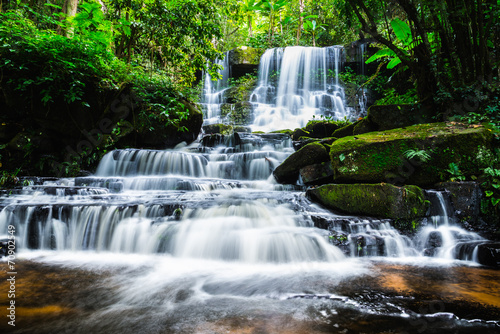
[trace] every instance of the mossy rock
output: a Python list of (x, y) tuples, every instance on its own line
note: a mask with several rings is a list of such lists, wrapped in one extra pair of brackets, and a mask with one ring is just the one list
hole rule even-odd
[(339, 125), (334, 122), (318, 120), (313, 120), (308, 122), (306, 126), (303, 129), (304, 132), (308, 133), (308, 136), (314, 138), (321, 138), (330, 137), (335, 130), (339, 129)]
[(226, 134), (224, 135), (230, 134), (234, 131), (233, 127), (230, 125), (218, 123), (217, 124), (213, 124), (205, 125), (203, 127), (204, 132), (207, 134)]
[(307, 190), (308, 197), (330, 209), (344, 213), (356, 215), (363, 215), (383, 218), (398, 219), (413, 219), (419, 217), (425, 216), (428, 207), (428, 203), (425, 199), (425, 195), (423, 190), (417, 186), (411, 185), (400, 187), (385, 183), (378, 184), (329, 184)]
[(273, 172), (275, 179), (280, 183), (287, 183), (294, 184), (297, 180), (300, 169), (306, 166), (328, 161), (328, 151), (323, 144), (315, 142), (307, 145), (292, 154), (281, 164)]
[(334, 131), (331, 135), (332, 137), (341, 138), (354, 135), (353, 134), (354, 127), (361, 121), (359, 121), (345, 126)]
[(259, 65), (260, 59), (265, 51), (265, 49), (249, 47), (245, 46), (241, 46), (234, 49), (229, 52), (229, 62), (231, 66), (238, 65)]
[(369, 118), (364, 118), (355, 124), (353, 128), (353, 135), (357, 135), (372, 132), (377, 130), (377, 125), (372, 122), (371, 122)]
[[(491, 131), (481, 126), (469, 126), (464, 124), (451, 122), (453, 123), (436, 123), (415, 125), (410, 127), (369, 133), (341, 138), (331, 145), (330, 156), (333, 168), (335, 172), (334, 180), (338, 183), (366, 182), (370, 183), (387, 182), (397, 184), (431, 185), (450, 178), (446, 171), (451, 163), (457, 164), (464, 176), (471, 176), (479, 173), (481, 169), (487, 167), (486, 162), (476, 157), (487, 156), (491, 149), (491, 141), (493, 136)], [(408, 160), (404, 154), (409, 150), (423, 150), (430, 155), (430, 159), (425, 162), (415, 159)]]

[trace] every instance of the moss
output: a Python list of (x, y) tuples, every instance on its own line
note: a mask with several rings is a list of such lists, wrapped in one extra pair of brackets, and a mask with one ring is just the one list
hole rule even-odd
[[(412, 126), (410, 127), (369, 133), (341, 138), (331, 145), (330, 156), (335, 172), (335, 180), (339, 182), (352, 181), (371, 182), (410, 183), (422, 185), (426, 185), (438, 182), (446, 175), (445, 171), (451, 162), (459, 164), (464, 175), (472, 175), (486, 166), (476, 158), (478, 152), (482, 152), (483, 156), (490, 150), (492, 135), (488, 130), (482, 127), (472, 127), (456, 123), (433, 123)], [(424, 150), (431, 154), (431, 159), (425, 163), (406, 159), (405, 152), (411, 150)]]
[(259, 65), (260, 59), (262, 55), (265, 51), (265, 49), (248, 47), (246, 46), (241, 46), (232, 50), (231, 51), (232, 63), (241, 64)]
[(293, 133), (293, 131), (289, 129), (285, 129), (283, 130), (279, 130), (273, 131), (270, 133), (275, 133), (286, 134), (291, 136)]
[(402, 187), (397, 187), (390, 184), (382, 183), (380, 184), (330, 184), (311, 189), (307, 192), (308, 196), (331, 209), (351, 214), (355, 214), (366, 215), (385, 218), (402, 219), (412, 219), (424, 216), (427, 210), (427, 204), (423, 190), (416, 186), (411, 185)]

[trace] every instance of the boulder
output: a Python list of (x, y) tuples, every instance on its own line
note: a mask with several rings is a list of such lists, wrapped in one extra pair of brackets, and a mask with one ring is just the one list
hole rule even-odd
[(251, 73), (257, 70), (262, 55), (265, 51), (265, 49), (255, 48), (245, 46), (241, 46), (230, 51), (228, 55), (229, 59), (229, 65), (231, 69), (231, 76), (234, 78), (238, 78), (248, 73)]
[(477, 254), (477, 259), (479, 263), (485, 265), (495, 267), (500, 267), (500, 243), (486, 243), (484, 244), (478, 245)]
[(385, 183), (378, 184), (329, 184), (307, 190), (307, 196), (313, 200), (333, 210), (349, 214), (362, 215), (394, 219), (413, 219), (419, 217), (425, 216), (428, 207), (428, 203), (425, 199), (424, 191), (419, 187), (411, 185), (400, 187)]
[[(334, 173), (334, 182), (339, 183), (352, 183), (356, 182), (371, 183), (387, 182), (397, 184), (431, 185), (449, 178), (447, 171), (451, 162), (457, 164), (464, 176), (474, 175), (487, 166), (487, 162), (475, 157), (488, 155), (484, 152), (491, 152), (492, 132), (485, 128), (477, 125), (470, 126), (465, 124), (450, 122), (452, 123), (436, 123), (415, 125), (409, 127), (345, 137), (337, 140), (331, 145), (330, 156)], [(405, 153), (410, 150), (417, 151), (425, 151), (431, 159), (425, 161), (417, 159), (408, 159)]]
[(292, 154), (281, 164), (273, 171), (275, 179), (280, 183), (287, 183), (294, 184), (297, 180), (300, 169), (306, 166), (328, 161), (329, 158), (327, 149), (322, 144), (315, 142), (307, 145)]

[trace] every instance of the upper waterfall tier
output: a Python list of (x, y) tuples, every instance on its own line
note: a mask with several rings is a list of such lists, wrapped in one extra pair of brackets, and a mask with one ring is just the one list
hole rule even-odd
[(254, 121), (252, 125), (252, 131), (270, 131), (288, 128), (292, 129), (305, 126), (308, 121), (319, 115), (329, 116), (335, 119), (341, 119), (349, 115), (344, 105), (345, 96), (343, 88), (339, 84), (338, 74), (342, 61), (342, 48), (337, 46), (323, 48), (294, 46), (283, 49), (268, 49), (262, 57), (259, 69), (259, 80), (258, 87), (253, 91), (250, 100), (254, 105)]

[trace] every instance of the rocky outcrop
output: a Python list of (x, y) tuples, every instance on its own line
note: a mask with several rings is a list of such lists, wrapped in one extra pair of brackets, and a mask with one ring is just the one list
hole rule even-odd
[(385, 183), (378, 184), (329, 184), (307, 190), (308, 197), (332, 210), (344, 213), (394, 219), (412, 219), (425, 216), (428, 207), (428, 203), (425, 199), (424, 191), (419, 187), (410, 185), (399, 187)]
[(258, 68), (259, 63), (262, 55), (265, 51), (265, 49), (255, 48), (245, 46), (241, 46), (230, 51), (228, 56), (229, 58), (229, 65), (231, 69), (231, 76), (234, 78), (238, 78), (246, 74), (255, 72)]
[(315, 142), (307, 145), (292, 154), (280, 165), (273, 172), (275, 179), (280, 183), (295, 183), (298, 177), (301, 168), (318, 163), (325, 162), (329, 160), (328, 151), (323, 144)]
[[(486, 162), (475, 158), (487, 155), (491, 148), (492, 133), (487, 129), (479, 125), (471, 126), (458, 123), (431, 123), (384, 131), (374, 132), (341, 138), (331, 145), (330, 154), (333, 169), (335, 182), (342, 183), (362, 182), (371, 183), (385, 182), (399, 184), (431, 185), (449, 178), (447, 173), (450, 163), (456, 164), (464, 176), (470, 176), (478, 173), (482, 168), (486, 167)], [(407, 158), (409, 152), (428, 153), (428, 160), (415, 157), (411, 159)]]

